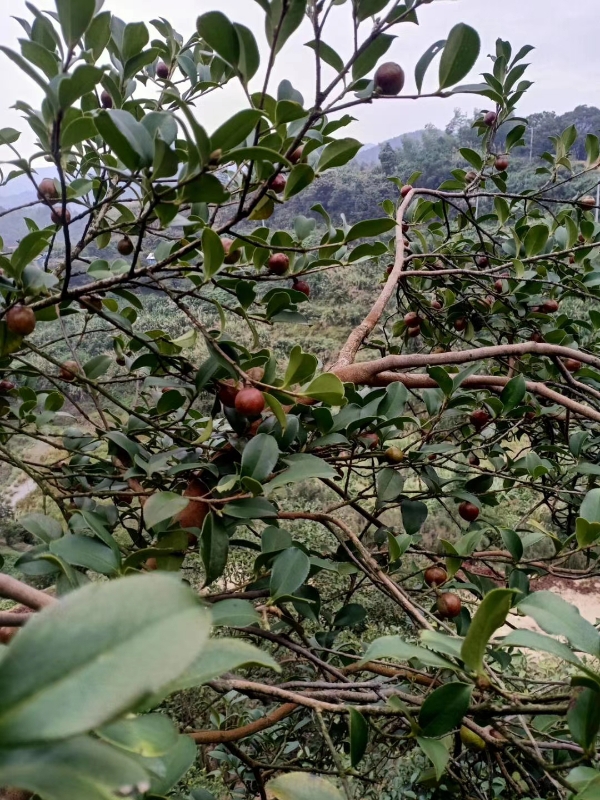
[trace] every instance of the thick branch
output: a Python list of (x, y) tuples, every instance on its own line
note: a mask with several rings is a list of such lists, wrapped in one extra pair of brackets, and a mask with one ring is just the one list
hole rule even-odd
[(290, 715), (298, 706), (294, 703), (286, 703), (266, 715), (260, 719), (239, 728), (228, 730), (203, 730), (194, 732), (188, 735), (198, 744), (219, 744), (238, 741), (246, 737), (257, 733), (271, 727)]
[(55, 603), (56, 599), (42, 591), (36, 589), (25, 584), (6, 574), (0, 574), (0, 597), (15, 601), (28, 607), (34, 610), (40, 610)]

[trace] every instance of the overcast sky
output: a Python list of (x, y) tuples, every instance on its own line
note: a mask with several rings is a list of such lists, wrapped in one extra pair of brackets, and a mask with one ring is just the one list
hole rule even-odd
[[(400, 62), (408, 75), (406, 91), (414, 91), (414, 66), (421, 54), (435, 41), (445, 37), (456, 22), (466, 22), (477, 29), (482, 39), (482, 56), (469, 78), (476, 83), (478, 73), (488, 69), (485, 56), (492, 51), (497, 36), (510, 40), (515, 50), (527, 43), (537, 47), (528, 59), (532, 64), (527, 77), (535, 83), (518, 110), (524, 115), (539, 110), (567, 111), (580, 104), (600, 105), (600, 0), (435, 0), (420, 11), (420, 27), (406, 23), (397, 28), (398, 35), (385, 59)], [(430, 122), (443, 127), (452, 116), (454, 107), (459, 106), (470, 112), (477, 101), (471, 95), (453, 98), (398, 102), (383, 101), (353, 111), (358, 120), (347, 132), (365, 142), (379, 142), (399, 134), (421, 128)], [(217, 8), (253, 29), (261, 48), (266, 47), (263, 26), (263, 12), (254, 0), (105, 0), (104, 6), (128, 21), (167, 17), (185, 38), (193, 32), (197, 15)], [(302, 45), (313, 37), (307, 25), (292, 38), (279, 55), (273, 88), (285, 76), (311, 101), (314, 93), (311, 52)], [(23, 130), (23, 123), (11, 107), (18, 98), (39, 103), (38, 89), (0, 54), (4, 62), (0, 84), (1, 127), (11, 125)], [(236, 107), (245, 104), (241, 91), (233, 86), (208, 96), (197, 108), (201, 122), (210, 133)], [(17, 39), (24, 32), (12, 16), (29, 17), (24, 0), (0, 0), (0, 43), (18, 49)], [(337, 8), (323, 38), (343, 55), (348, 53), (350, 39), (348, 4)], [(437, 64), (431, 67), (425, 89), (434, 89)], [(39, 8), (54, 8), (53, 0), (33, 0)]]

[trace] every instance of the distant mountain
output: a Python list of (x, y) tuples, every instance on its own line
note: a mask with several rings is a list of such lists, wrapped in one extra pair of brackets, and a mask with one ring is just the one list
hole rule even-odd
[(406, 133), (386, 140), (376, 145), (369, 144), (364, 146), (354, 159), (354, 163), (363, 166), (376, 166), (379, 162), (379, 154), (382, 148), (387, 144), (396, 149), (401, 149), (403, 144), (403, 140), (408, 139), (418, 142), (422, 140), (425, 130), (424, 128), (416, 131)]

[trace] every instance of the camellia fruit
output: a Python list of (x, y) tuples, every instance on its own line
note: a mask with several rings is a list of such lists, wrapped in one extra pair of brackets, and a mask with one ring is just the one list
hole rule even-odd
[(447, 619), (451, 619), (456, 617), (460, 614), (462, 607), (462, 603), (460, 597), (457, 595), (449, 592), (445, 592), (438, 597), (436, 605), (440, 617)]
[(408, 184), (401, 187), (400, 191), (401, 197), (405, 198), (413, 188), (412, 185)]
[(458, 512), (462, 519), (466, 521), (471, 522), (475, 521), (478, 517), (480, 513), (479, 508), (474, 504), (470, 502), (466, 501), (459, 505)]
[[(183, 528), (202, 528), (205, 519), (210, 510), (209, 504), (196, 500), (190, 500), (187, 506), (175, 517), (175, 521)], [(188, 483), (186, 488), (183, 493), (183, 497), (188, 498), (200, 498), (208, 494), (208, 490), (205, 484), (197, 478), (193, 478)], [(189, 543), (193, 545), (198, 537), (192, 536), (189, 539)]]
[(70, 360), (63, 363), (60, 369), (59, 377), (63, 380), (69, 382), (74, 381), (77, 376), (80, 372), (80, 368), (77, 362), (73, 360)]
[(420, 324), (419, 315), (415, 312), (410, 310), (404, 317), (404, 323), (409, 327), (413, 327)]
[(483, 120), (484, 124), (491, 127), (495, 124), (497, 120), (497, 113), (493, 111), (489, 111), (484, 115)]
[(387, 448), (385, 452), (386, 459), (391, 463), (399, 463), (405, 460), (405, 452), (396, 446), (392, 446)]
[(378, 447), (380, 443), (380, 439), (378, 434), (374, 432), (367, 432), (369, 433), (362, 434), (360, 438), (367, 449), (374, 449)]
[(405, 75), (404, 71), (400, 65), (394, 62), (386, 62), (379, 67), (376, 72), (374, 78), (374, 86), (376, 91), (385, 96), (394, 96), (399, 94), (403, 89), (405, 81)]
[(466, 318), (462, 317), (457, 319), (454, 322), (454, 327), (456, 331), (460, 332), (464, 331), (467, 327), (468, 322)]
[(170, 72), (169, 68), (166, 63), (160, 61), (156, 68), (156, 73), (157, 77), (163, 80), (168, 80)]
[(59, 195), (54, 180), (46, 178), (39, 183), (38, 192), (38, 198), (41, 200), (47, 200), (49, 201), (57, 199)]
[(241, 256), (241, 249), (231, 249), (233, 244), (233, 240), (222, 236), (221, 241), (225, 252), (224, 263), (228, 265), (234, 265), (240, 260)]
[(112, 109), (114, 104), (112, 97), (109, 92), (105, 90), (102, 92), (100, 100), (101, 104), (104, 109)]
[(476, 409), (470, 416), (470, 421), (473, 426), (478, 430), (483, 429), (489, 422), (491, 418), (489, 413), (484, 409)]
[(559, 304), (557, 300), (553, 299), (548, 299), (540, 306), (540, 310), (544, 313), (553, 313), (557, 312), (559, 308)]
[(443, 585), (448, 579), (448, 575), (445, 569), (440, 566), (432, 566), (425, 570), (424, 576), (424, 580), (427, 585), (431, 587)]
[(293, 150), (289, 157), (289, 161), (294, 165), (302, 161), (303, 157), (304, 146), (302, 145)]
[(497, 171), (501, 172), (507, 170), (509, 165), (509, 161), (508, 157), (503, 155), (504, 156), (498, 156), (495, 161), (494, 165)]
[(63, 208), (60, 206), (56, 206), (52, 209), (51, 218), (52, 223), (58, 226), (69, 225), (71, 220), (71, 214), (69, 209), (65, 209), (63, 215)]
[(131, 240), (128, 236), (124, 236), (117, 244), (117, 249), (120, 255), (125, 256), (130, 256), (134, 251), (134, 246)]
[(286, 186), (286, 180), (284, 176), (279, 174), (272, 178), (269, 182), (269, 188), (278, 194), (283, 192)]
[(226, 379), (219, 381), (219, 387), (217, 393), (219, 399), (223, 406), (230, 408), (235, 408), (235, 401), (240, 390), (239, 384), (232, 379)]
[(310, 297), (311, 290), (309, 284), (304, 281), (300, 280), (294, 279), (292, 288), (297, 291), (303, 293), (306, 297)]
[(32, 333), (36, 326), (36, 319), (34, 311), (30, 307), (21, 305), (15, 305), (8, 310), (5, 319), (8, 330), (17, 335), (26, 336)]
[(267, 263), (267, 267), (269, 272), (275, 275), (282, 276), (288, 271), (290, 263), (289, 257), (284, 253), (273, 253), (270, 257)]
[(235, 399), (235, 408), (238, 413), (250, 418), (260, 416), (265, 407), (265, 402), (263, 394), (257, 389), (253, 387), (246, 387), (239, 391)]
[(581, 369), (582, 364), (579, 360), (568, 358), (563, 361), (563, 363), (566, 369), (570, 372), (575, 372)]
[(582, 208), (587, 209), (593, 208), (596, 206), (596, 202), (595, 198), (591, 195), (585, 195), (579, 199), (578, 203)]

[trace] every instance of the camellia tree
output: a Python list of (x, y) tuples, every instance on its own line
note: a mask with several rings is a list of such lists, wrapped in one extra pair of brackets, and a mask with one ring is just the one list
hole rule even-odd
[[(30, 2), (18, 49), (1, 48), (42, 93), (41, 107), (16, 104), (38, 141), (31, 158), (20, 153), (17, 130), (1, 129), (4, 185), (23, 175), (35, 186), (44, 220), (0, 256), (0, 459), (40, 487), (43, 507), (19, 521), (36, 541), (0, 579), (0, 624), (0, 781), (5, 797), (92, 800), (122, 797), (213, 797), (196, 781), (193, 764), (219, 775), (221, 796), (324, 800), (370, 797), (600, 797), (596, 744), (600, 721), (600, 633), (557, 593), (536, 589), (544, 575), (570, 581), (599, 575), (600, 475), (599, 228), (594, 219), (598, 137), (586, 135), (586, 164), (569, 157), (578, 135), (572, 127), (553, 140), (541, 163), (542, 187), (518, 196), (507, 191), (511, 149), (523, 145), (527, 122), (516, 116), (530, 46), (517, 51), (500, 39), (483, 82), (462, 85), (480, 53), (479, 35), (460, 22), (415, 64), (417, 95), (404, 94), (404, 68), (385, 59), (399, 30), (406, 36), (428, 0), (255, 0), (266, 29), (266, 60), (251, 31), (217, 11), (202, 14), (186, 39), (164, 19), (126, 24), (93, 0), (56, 0), (56, 11), (41, 12)], [(437, 98), (468, 91), (485, 106), (475, 124), (481, 148), (461, 150), (462, 161), (438, 190), (418, 188), (418, 175), (391, 177), (390, 198), (367, 219), (340, 224), (320, 205), (297, 217), (291, 231), (269, 225), (279, 206), (355, 156), (361, 143), (342, 135), (354, 106), (419, 98), (427, 70), (439, 60)], [(373, 295), (326, 364), (277, 333), (310, 318), (311, 290), (326, 293), (331, 274), (367, 275)], [(313, 32), (305, 53), (314, 67), (314, 96), (307, 102), (288, 79), (272, 88), (272, 69), (286, 41), (308, 22)], [(229, 82), (240, 83), (246, 99), (216, 131), (201, 124), (202, 98)], [(342, 56), (327, 43), (329, 32), (343, 18), (353, 32)], [(517, 628), (518, 614), (534, 618), (537, 632)], [(519, 516), (504, 511), (509, 497), (521, 499)], [(570, 201), (555, 197), (575, 180)], [(159, 303), (160, 328), (148, 311)], [(50, 161), (55, 178), (39, 178)]]

